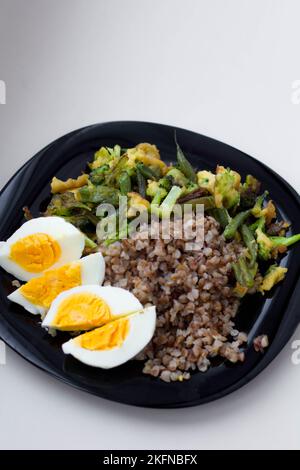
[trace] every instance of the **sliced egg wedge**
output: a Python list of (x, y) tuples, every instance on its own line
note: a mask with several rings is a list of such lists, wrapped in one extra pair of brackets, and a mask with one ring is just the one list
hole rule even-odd
[(85, 237), (79, 230), (70, 223), (59, 217), (54, 216), (52, 217), (42, 217), (33, 219), (26, 222), (5, 242), (0, 242), (0, 266), (18, 279), (24, 281), (28, 281), (33, 278), (38, 277), (47, 270), (56, 268), (70, 262), (80, 259), (84, 250), (85, 242)]
[(63, 344), (62, 349), (65, 354), (69, 354), (81, 362), (90, 366), (106, 369), (116, 367), (135, 357), (151, 340), (155, 330), (156, 320), (156, 310), (154, 306), (150, 306), (137, 313), (119, 318), (103, 326), (78, 336)]
[(65, 331), (87, 331), (101, 326), (123, 316), (142, 310), (142, 305), (136, 297), (130, 292), (122, 288), (109, 286), (86, 285), (73, 288), (60, 294), (53, 302), (49, 310), (42, 323), (42, 327), (55, 329)]
[(87, 256), (79, 260), (64, 265), (58, 268), (47, 271), (40, 277), (32, 279), (9, 295), (8, 299), (22, 306), (28, 311), (33, 314), (39, 314), (44, 315), (49, 309), (53, 301), (63, 292), (75, 287), (92, 284), (101, 285), (104, 279), (105, 271), (105, 262), (101, 253), (96, 253)]

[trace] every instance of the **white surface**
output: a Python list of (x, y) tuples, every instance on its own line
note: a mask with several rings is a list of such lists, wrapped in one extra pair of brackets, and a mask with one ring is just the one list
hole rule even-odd
[[(147, 120), (169, 123), (198, 131), (231, 144), (262, 160), (282, 175), (299, 191), (300, 186), (299, 147), (300, 106), (291, 102), (292, 83), (299, 78), (299, 26), (300, 4), (298, 0), (233, 1), (167, 0), (62, 0), (0, 0), (0, 79), (5, 80), (7, 88), (7, 105), (0, 105), (1, 185), (34, 153), (53, 139), (73, 129), (95, 122), (123, 119)], [(291, 364), (291, 342), (273, 364), (253, 382), (239, 391), (217, 402), (193, 409), (164, 411), (137, 409), (108, 402), (71, 389), (32, 367), (11, 351), (7, 351), (7, 366), (0, 366), (0, 448), (128, 448), (132, 449), (277, 448), (300, 448), (300, 409), (299, 405), (300, 367)], [(294, 337), (300, 338), (299, 328)]]

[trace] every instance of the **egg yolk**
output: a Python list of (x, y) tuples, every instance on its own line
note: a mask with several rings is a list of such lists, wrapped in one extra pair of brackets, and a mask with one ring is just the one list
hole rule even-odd
[(126, 318), (120, 318), (90, 332), (84, 334), (77, 337), (74, 341), (77, 345), (85, 349), (92, 350), (106, 350), (121, 346), (123, 343), (129, 332), (130, 321)]
[(71, 295), (64, 299), (59, 306), (55, 317), (51, 325), (56, 328), (66, 331), (87, 330), (98, 327), (108, 322), (113, 318), (109, 307), (104, 300), (98, 296), (91, 293), (84, 292)]
[(32, 279), (19, 289), (22, 294), (30, 303), (44, 307), (45, 309), (49, 309), (54, 299), (62, 292), (81, 285), (81, 269), (80, 264), (75, 262), (61, 267), (61, 268), (50, 270), (44, 273), (41, 277)]
[(53, 238), (46, 234), (42, 233), (36, 233), (20, 239), (11, 246), (10, 258), (28, 272), (35, 273), (39, 273), (48, 269), (52, 266), (59, 260), (61, 253), (61, 249), (58, 243)]

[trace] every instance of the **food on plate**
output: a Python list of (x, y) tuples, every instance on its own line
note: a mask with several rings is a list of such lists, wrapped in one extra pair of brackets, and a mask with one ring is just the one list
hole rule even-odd
[(6, 242), (1, 242), (0, 247), (0, 266), (20, 280), (26, 281), (39, 276), (47, 270), (56, 268), (65, 264), (79, 259), (82, 255), (85, 245), (85, 237), (78, 229), (61, 217), (39, 217), (41, 218), (32, 219), (23, 224)]
[(136, 297), (129, 291), (121, 288), (108, 286), (87, 285), (73, 288), (60, 294), (53, 302), (49, 310), (42, 323), (42, 327), (52, 328), (64, 331), (86, 331), (103, 325), (116, 319), (139, 311), (143, 309), (142, 305)]
[[(94, 159), (89, 165), (90, 171), (79, 181), (87, 183), (77, 188), (77, 179), (69, 192), (68, 188), (70, 182), (62, 186), (60, 194), (54, 194), (45, 215), (63, 217), (81, 229), (90, 237), (91, 243), (106, 246), (124, 238), (124, 234), (129, 234), (129, 224), (139, 213), (153, 213), (161, 219), (171, 214), (175, 204), (183, 205), (188, 204), (203, 204), (206, 217), (212, 217), (219, 224), (218, 231), (229, 244), (233, 239), (245, 248), (239, 257), (231, 266), (231, 271), (235, 279), (235, 296), (242, 297), (248, 293), (265, 292), (264, 285), (258, 285), (257, 279), (261, 279), (266, 271), (264, 262), (278, 260), (288, 247), (300, 240), (300, 235), (285, 236), (290, 227), (290, 223), (278, 219), (275, 203), (269, 198), (268, 190), (261, 192), (261, 184), (253, 175), (247, 175), (244, 181), (239, 173), (232, 169), (218, 165), (215, 171), (204, 169), (197, 171), (192, 167), (178, 143), (175, 135), (176, 163), (168, 165), (162, 161), (158, 148), (154, 144), (142, 143), (130, 149), (124, 149), (117, 145), (112, 148), (102, 147), (95, 153)], [(109, 220), (97, 209), (100, 203), (109, 203), (119, 210), (119, 199), (121, 195), (128, 195), (128, 204), (127, 215), (130, 222), (121, 231), (105, 232), (95, 230), (98, 223), (103, 224)], [(273, 285), (285, 278), (285, 272), (279, 276), (273, 276)], [(103, 238), (97, 238), (100, 232)]]
[(155, 329), (156, 319), (155, 306), (143, 309), (138, 313), (129, 315), (112, 321), (101, 327), (76, 337), (63, 344), (63, 350), (65, 354), (70, 354), (80, 361), (88, 365), (108, 369), (118, 366), (133, 358), (148, 344), (152, 337)]
[[(84, 174), (63, 181), (54, 177), (51, 184), (52, 198), (43, 217), (27, 221), (8, 241), (0, 245), (0, 265), (18, 279), (27, 282), (8, 297), (33, 313), (40, 313), (43, 317), (42, 325), (45, 329), (70, 332), (70, 340), (63, 344), (63, 352), (88, 365), (104, 368), (116, 367), (133, 358), (144, 361), (143, 372), (168, 382), (188, 380), (193, 371), (205, 372), (220, 357), (234, 363), (244, 361), (247, 334), (237, 329), (235, 320), (242, 298), (247, 294), (268, 295), (275, 285), (283, 281), (288, 271), (283, 258), (288, 248), (300, 240), (300, 235), (290, 233), (290, 222), (282, 219), (266, 188), (252, 175), (243, 176), (233, 169), (218, 165), (216, 169), (206, 168), (195, 169), (189, 162), (175, 135), (174, 154), (176, 162), (169, 164), (162, 160), (158, 149), (154, 144), (141, 143), (132, 148), (123, 148), (119, 145), (98, 149)], [(172, 214), (178, 205), (181, 209), (187, 204), (194, 208), (200, 203), (204, 209), (204, 242), (202, 246), (197, 245), (197, 218), (181, 219), (190, 231), (178, 235)], [(269, 338), (264, 334), (257, 337), (254, 343), (255, 350), (261, 351), (269, 345)], [(127, 196), (126, 221), (121, 226), (121, 196)], [(132, 224), (140, 214), (147, 216), (138, 231), (132, 232)], [(112, 215), (101, 211), (101, 204), (112, 205), (115, 211)], [(165, 217), (170, 217), (169, 234), (162, 233)], [(149, 215), (156, 215), (150, 231), (156, 235), (149, 237)], [(27, 207), (25, 214), (27, 218), (33, 217)]]
[[(213, 217), (207, 215), (204, 222), (204, 245), (201, 250), (185, 251), (186, 238), (175, 238), (172, 231), (169, 239), (145, 239), (143, 231), (126, 240), (119, 241), (108, 246), (102, 245), (102, 251), (106, 261), (106, 270), (105, 283), (128, 289), (145, 305), (149, 302), (157, 307), (157, 320), (156, 329), (151, 342), (140, 354), (138, 358), (144, 362), (143, 372), (168, 382), (188, 379), (192, 371), (206, 371), (216, 356), (226, 359), (233, 363), (244, 360), (243, 346), (247, 340), (247, 336), (237, 330), (234, 324), (240, 301), (235, 292), (235, 284), (232, 278), (232, 264), (236, 262), (244, 250), (243, 245), (235, 240), (227, 242), (219, 232), (219, 225)], [(262, 278), (258, 277), (255, 282), (259, 284)]]
[(101, 285), (104, 279), (105, 271), (105, 264), (103, 256), (99, 253), (93, 253), (81, 259), (64, 265), (58, 268), (47, 271), (39, 277), (32, 279), (9, 295), (8, 299), (19, 304), (32, 314), (39, 314), (44, 315), (50, 307), (52, 303), (59, 294), (72, 288), (82, 285), (88, 285), (90, 284)]

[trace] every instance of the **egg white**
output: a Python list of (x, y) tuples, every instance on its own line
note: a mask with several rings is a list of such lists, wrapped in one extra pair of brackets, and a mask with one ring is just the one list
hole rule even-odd
[(133, 358), (149, 343), (153, 336), (155, 330), (156, 320), (156, 310), (154, 306), (151, 306), (136, 314), (131, 315), (127, 318), (130, 323), (129, 328), (129, 332), (121, 346), (106, 350), (101, 351), (97, 350), (92, 351), (78, 346), (74, 340), (72, 339), (62, 345), (63, 353), (72, 355), (72, 356), (81, 362), (90, 366), (106, 369), (116, 367), (124, 363)]
[[(81, 281), (82, 285), (88, 285), (90, 284), (101, 285), (103, 282), (105, 274), (105, 262), (103, 257), (101, 253), (96, 253), (87, 256), (77, 261), (81, 268)], [(11, 293), (8, 297), (9, 300), (16, 303), (20, 305), (29, 312), (33, 314), (39, 314), (44, 315), (47, 310), (45, 307), (32, 303), (27, 299), (23, 295), (20, 288)]]
[(53, 322), (56, 316), (59, 307), (62, 301), (63, 301), (70, 296), (80, 293), (90, 293), (98, 296), (105, 301), (110, 308), (111, 314), (116, 317), (123, 316), (143, 309), (142, 305), (136, 297), (130, 292), (122, 288), (109, 286), (83, 285), (84, 286), (79, 286), (63, 292), (54, 300), (49, 310), (42, 323), (42, 327), (50, 328), (55, 328)]
[(28, 281), (35, 277), (39, 277), (42, 273), (32, 273), (23, 268), (10, 258), (11, 246), (18, 241), (23, 238), (36, 233), (45, 233), (54, 239), (59, 245), (61, 249), (61, 254), (58, 261), (52, 265), (50, 269), (54, 269), (58, 267), (81, 258), (85, 244), (85, 238), (83, 233), (74, 226), (60, 217), (53, 216), (51, 217), (42, 217), (30, 220), (26, 222), (5, 242), (0, 242), (0, 266), (9, 273), (13, 275), (18, 279), (24, 281)]

